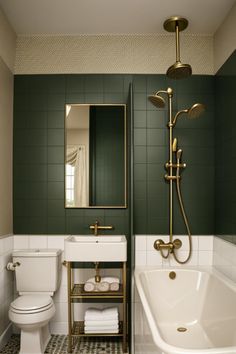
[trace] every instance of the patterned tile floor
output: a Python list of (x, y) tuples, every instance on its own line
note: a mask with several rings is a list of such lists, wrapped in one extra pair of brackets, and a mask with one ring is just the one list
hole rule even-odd
[[(99, 338), (93, 339), (84, 338), (81, 340), (76, 342), (73, 352), (73, 354), (123, 354), (122, 346), (122, 342), (114, 339), (110, 339), (104, 338)], [(52, 335), (51, 340), (50, 340), (46, 349), (45, 354), (67, 354), (67, 336), (63, 335)], [(0, 352), (0, 354), (18, 354), (20, 347), (20, 339), (19, 335), (12, 335), (10, 340)]]

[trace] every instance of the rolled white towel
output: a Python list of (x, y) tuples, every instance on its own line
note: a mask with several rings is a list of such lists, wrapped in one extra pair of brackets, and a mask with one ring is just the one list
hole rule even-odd
[(102, 281), (100, 282), (95, 284), (96, 290), (102, 292), (110, 291), (109, 290), (109, 283), (107, 282)]
[(90, 326), (101, 326), (99, 325), (106, 326), (116, 326), (118, 323), (118, 318), (115, 320), (86, 320), (84, 321), (84, 325), (85, 327)]
[(115, 282), (111, 283), (109, 285), (109, 290), (112, 291), (118, 291), (119, 289), (119, 283)]
[(120, 283), (120, 281), (118, 277), (103, 277), (102, 280), (103, 281), (107, 282), (111, 284), (112, 283)]
[(86, 282), (84, 285), (84, 291), (89, 292), (95, 291), (95, 284), (91, 282)]
[(114, 320), (118, 319), (118, 308), (116, 307), (112, 307), (110, 308), (106, 308), (102, 310), (100, 309), (94, 308), (90, 308), (86, 310), (85, 315), (85, 320)]
[(118, 330), (119, 327), (118, 324), (115, 326), (85, 326), (84, 329), (85, 331), (89, 330), (93, 330), (98, 332), (108, 330)]
[(100, 331), (96, 330), (84, 330), (84, 333), (87, 334), (107, 334), (111, 333), (112, 335), (112, 333), (116, 334), (119, 333), (119, 329), (114, 330), (114, 329), (112, 330), (98, 330)]

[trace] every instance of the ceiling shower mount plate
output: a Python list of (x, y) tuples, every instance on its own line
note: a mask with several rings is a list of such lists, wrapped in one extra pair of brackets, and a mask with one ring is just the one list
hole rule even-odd
[(169, 32), (174, 32), (176, 31), (176, 27), (178, 24), (179, 30), (180, 31), (182, 31), (186, 29), (188, 25), (188, 20), (179, 16), (172, 16), (165, 21), (163, 25), (164, 29)]

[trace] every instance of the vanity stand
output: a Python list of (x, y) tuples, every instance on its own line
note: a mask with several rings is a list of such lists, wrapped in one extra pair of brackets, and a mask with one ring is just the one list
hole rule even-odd
[[(118, 291), (96, 292), (88, 292), (84, 291), (84, 284), (78, 284), (74, 283), (73, 270), (73, 262), (68, 261), (66, 262), (67, 268), (68, 290), (68, 353), (71, 353), (76, 339), (82, 337), (96, 337), (100, 336), (107, 337), (122, 337), (123, 343), (123, 352), (126, 353), (127, 351), (127, 309), (126, 286), (126, 262), (122, 262), (122, 281), (120, 287)], [(104, 299), (111, 299), (108, 301), (120, 302), (122, 303), (123, 319), (119, 324), (119, 333), (115, 334), (105, 334), (101, 333), (91, 334), (84, 334), (84, 321), (74, 321), (74, 311), (73, 304), (81, 300), (84, 302), (92, 302), (92, 300), (96, 300), (99, 302)]]

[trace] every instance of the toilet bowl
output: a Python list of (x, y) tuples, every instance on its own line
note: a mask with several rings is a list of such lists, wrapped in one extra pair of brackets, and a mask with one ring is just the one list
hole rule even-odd
[(55, 314), (55, 307), (53, 301), (51, 297), (47, 295), (22, 295), (12, 302), (9, 309), (9, 318), (15, 325), (21, 329), (21, 343), (20, 354), (43, 354), (50, 338), (48, 324), (50, 320)]
[(9, 312), (9, 318), (21, 331), (20, 354), (43, 354), (50, 338), (49, 326), (49, 322), (55, 313), (55, 308), (52, 297), (59, 288), (60, 284), (62, 262), (61, 257), (62, 251), (59, 249), (24, 249), (12, 251), (12, 263), (7, 264), (7, 269), (15, 272), (16, 288), (19, 295), (10, 305)]

